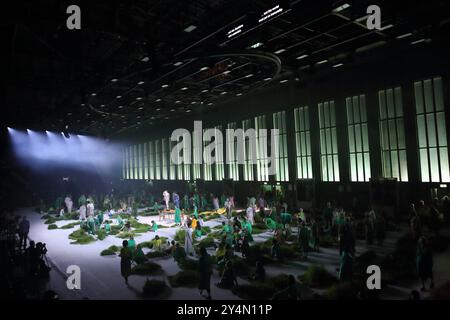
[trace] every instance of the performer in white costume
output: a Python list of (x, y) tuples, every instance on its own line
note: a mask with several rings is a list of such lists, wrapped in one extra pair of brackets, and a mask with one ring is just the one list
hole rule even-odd
[(94, 205), (92, 201), (88, 201), (87, 208), (86, 206), (87, 212), (87, 216), (90, 217), (88, 216), (93, 216), (94, 214)]
[(254, 225), (254, 207), (250, 206), (249, 205), (246, 211), (246, 213), (247, 221), (250, 222), (251, 225)]
[(81, 205), (79, 211), (80, 215), (79, 219), (81, 220), (85, 220), (86, 218), (86, 212), (87, 210), (85, 205), (83, 205), (85, 204)]
[(192, 230), (189, 223), (188, 228), (184, 229), (186, 230), (185, 235), (185, 248), (186, 256), (192, 255), (196, 254), (195, 253), (193, 246)]
[(73, 205), (73, 201), (72, 200), (70, 197), (71, 196), (67, 196), (64, 201), (67, 209), (67, 212), (70, 213), (72, 212)]
[(170, 195), (168, 191), (166, 189), (163, 193), (163, 196), (166, 206), (167, 211), (169, 208)]

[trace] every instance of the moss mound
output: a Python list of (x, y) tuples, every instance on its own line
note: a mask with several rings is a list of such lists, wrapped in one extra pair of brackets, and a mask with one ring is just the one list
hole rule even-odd
[(89, 235), (86, 231), (82, 229), (78, 229), (70, 234), (68, 237), (70, 238), (68, 239), (75, 240), (70, 244), (87, 244), (96, 241), (96, 240), (93, 236)]
[(165, 282), (160, 280), (156, 280), (152, 279), (152, 280), (147, 279), (143, 287), (142, 292), (143, 296), (146, 297), (154, 297), (158, 296), (164, 292), (166, 290), (167, 286)]
[(104, 249), (106, 250), (101, 251), (100, 255), (102, 256), (115, 255), (116, 253), (115, 251), (108, 249)]
[(185, 232), (187, 231), (183, 230), (178, 230), (175, 235), (174, 238), (175, 241), (179, 242), (184, 243), (185, 239)]
[(315, 265), (310, 265), (304, 274), (298, 277), (300, 281), (310, 287), (315, 288), (325, 288), (333, 285), (337, 283), (338, 281), (337, 277), (329, 273), (323, 266)]
[(97, 239), (99, 240), (103, 240), (105, 239), (107, 235), (105, 230), (104, 229), (100, 229), (96, 231)]
[(72, 223), (71, 223), (61, 226), (60, 229), (69, 229), (73, 228), (81, 223), (78, 222), (74, 222)]
[(215, 241), (213, 237), (209, 237), (209, 236), (200, 241), (197, 245), (200, 247), (210, 248), (214, 248), (215, 246)]
[(160, 271), (161, 270), (161, 266), (160, 265), (153, 262), (144, 262), (146, 263), (139, 264), (132, 268), (131, 273), (137, 275), (152, 275)]
[(165, 252), (161, 251), (151, 251), (149, 252), (145, 255), (145, 256), (150, 259), (152, 258), (156, 258), (168, 256), (167, 255)]
[(58, 226), (55, 224), (49, 224), (48, 226), (48, 230), (51, 230), (58, 229)]
[(199, 276), (197, 271), (189, 270), (184, 270), (179, 272), (173, 276), (168, 277), (170, 285), (175, 288), (178, 287), (195, 287), (198, 285), (199, 281)]

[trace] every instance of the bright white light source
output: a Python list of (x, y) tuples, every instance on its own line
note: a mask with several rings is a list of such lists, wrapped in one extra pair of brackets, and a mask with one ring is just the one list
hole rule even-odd
[(91, 96), (96, 96), (96, 93), (91, 93)]
[(319, 65), (324, 64), (328, 62), (328, 60), (323, 60), (316, 63)]
[(229, 31), (227, 33), (227, 37), (230, 38), (231, 38), (242, 32), (242, 29), (244, 25), (242, 24), (238, 26), (237, 26)]
[(258, 21), (260, 23), (261, 23), (279, 14), (283, 11), (283, 8), (282, 8), (278, 5), (264, 12), (261, 17)]
[(165, 88), (169, 87), (169, 85), (168, 84), (164, 84), (160, 87)]
[(189, 33), (190, 32), (191, 32), (197, 28), (196, 26), (192, 25), (189, 26), (184, 29), (184, 31)]
[(149, 57), (145, 57), (140, 60), (143, 62), (148, 62), (149, 61)]
[(419, 44), (424, 42), (427, 40), (424, 38), (422, 39), (421, 39), (411, 42), (411, 45)]
[(183, 64), (184, 63), (180, 61), (175, 63), (174, 62), (174, 66), (179, 66)]
[(136, 100), (142, 100), (144, 98), (140, 97), (137, 97)]
[(115, 78), (110, 80), (112, 81), (110, 82), (117, 82), (119, 80)]
[(138, 85), (140, 85), (144, 84), (144, 81), (140, 81), (139, 80)]
[(284, 49), (280, 49), (274, 52), (276, 54), (280, 54), (286, 51), (286, 49), (282, 48)]
[(119, 95), (115, 97), (118, 99), (123, 98), (121, 97), (123, 96)]
[(303, 59), (309, 56), (306, 54), (304, 54), (299, 56), (295, 59), (299, 60)]
[(265, 78), (264, 81), (269, 81), (273, 79), (269, 77), (267, 78)]
[(204, 71), (209, 69), (209, 68), (205, 66), (206, 67), (202, 67), (200, 70), (200, 71)]
[(238, 94), (235, 95), (237, 96), (242, 96), (242, 93), (238, 93)]
[(260, 42), (258, 42), (254, 44), (249, 47), (255, 49), (262, 46), (264, 44)]
[(333, 68), (337, 68), (342, 66), (345, 64), (342, 63), (337, 64), (333, 65)]
[(282, 80), (281, 79), (280, 83), (285, 83), (289, 81), (286, 79)]
[(159, 102), (162, 100), (159, 98), (154, 101)]
[(182, 89), (180, 90), (184, 91), (188, 89), (187, 87), (180, 88)]
[(249, 74), (244, 77), (249, 78), (253, 76), (253, 74)]
[(346, 9), (350, 7), (350, 4), (346, 3), (334, 9), (333, 12), (337, 13), (338, 12), (344, 11)]
[(200, 92), (204, 93), (208, 92), (208, 89), (205, 89)]

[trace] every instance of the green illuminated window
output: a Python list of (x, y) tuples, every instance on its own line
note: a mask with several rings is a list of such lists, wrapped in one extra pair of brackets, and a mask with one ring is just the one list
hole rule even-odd
[(148, 142), (149, 148), (148, 147), (149, 157), (149, 179), (153, 180), (154, 179), (155, 179), (155, 156), (155, 146), (154, 141), (150, 141), (152, 142)]
[(125, 147), (123, 150), (122, 168), (122, 178), (124, 179), (128, 179), (128, 174), (127, 167), (128, 163), (127, 158), (127, 151)]
[[(208, 153), (204, 153), (204, 156), (203, 161), (204, 159), (203, 170), (204, 180), (207, 181), (212, 181), (212, 166), (211, 162), (212, 160), (211, 156), (208, 151)], [(203, 153), (206, 147), (206, 146), (210, 144), (210, 141), (203, 141)], [(204, 132), (205, 133), (207, 129), (205, 129)]]
[(192, 166), (193, 170), (193, 179), (201, 179), (202, 165), (203, 161), (202, 160), (202, 140), (199, 134), (199, 137), (195, 138), (195, 134), (193, 131), (192, 135), (193, 141), (201, 139), (200, 140), (198, 144), (197, 142), (197, 144), (193, 142), (192, 148), (193, 152), (193, 162)]
[(130, 146), (128, 148), (128, 165), (129, 175), (128, 173), (129, 179), (133, 179), (134, 177), (134, 157), (133, 148), (134, 147)]
[(380, 128), (380, 141), (382, 156), (383, 172), (383, 176), (387, 178), (395, 178), (399, 181), (408, 182), (407, 162), (403, 112), (402, 91), (400, 87), (379, 90), (378, 95), (380, 118), (379, 124)]
[[(215, 180), (219, 181), (224, 179), (225, 175), (224, 168), (224, 162), (223, 141), (224, 140), (220, 141), (215, 140)], [(222, 126), (216, 126), (215, 129), (216, 130), (215, 135), (216, 137), (220, 135), (222, 135)]]
[(299, 179), (312, 179), (313, 176), (312, 171), (311, 142), (310, 133), (309, 108), (308, 105), (304, 107), (296, 108), (294, 111), (295, 126), (296, 148), (297, 177)]
[[(227, 142), (227, 149), (229, 153), (230, 158), (227, 164), (228, 168), (228, 178), (238, 182), (239, 179), (239, 172), (238, 168), (239, 168), (237, 161), (237, 139), (236, 139), (231, 135), (227, 133), (226, 144)], [(237, 128), (236, 122), (232, 122), (227, 124), (227, 129), (234, 130), (238, 129)]]
[(340, 181), (337, 139), (335, 108), (334, 101), (328, 101), (318, 104), (319, 117), (320, 139), (321, 169), (322, 181), (331, 182), (335, 182)]
[(351, 181), (360, 182), (368, 182), (371, 176), (369, 143), (368, 136), (367, 111), (366, 110), (366, 99), (365, 95), (358, 95), (360, 96), (347, 97), (346, 100), (349, 145), (350, 161), (350, 177)]
[(162, 176), (161, 176), (163, 180), (168, 180), (168, 159), (169, 161), (168, 154), (168, 146), (167, 141), (164, 137), (162, 140), (161, 138), (161, 152), (162, 162), (161, 160), (162, 166)]
[[(250, 140), (248, 136), (244, 136), (245, 139), (244, 144), (244, 153), (245, 157), (244, 172), (244, 180), (247, 181), (253, 181), (254, 179), (253, 165), (251, 157), (251, 143), (255, 143), (254, 142), (250, 142)], [(252, 129), (252, 121), (250, 120), (245, 120), (243, 121), (242, 122), (242, 128), (244, 132), (248, 130), (248, 129)]]
[(139, 161), (138, 150), (138, 146), (136, 145), (133, 146), (134, 158), (134, 179), (139, 179)]
[(268, 155), (268, 147), (267, 149), (268, 141), (267, 133), (266, 116), (264, 115), (255, 117), (255, 124), (257, 143), (256, 149), (257, 159), (257, 177), (258, 181), (268, 181), (269, 179), (268, 160), (269, 162)]
[(171, 154), (172, 151), (177, 143), (176, 141), (171, 141), (169, 136), (168, 142), (170, 147), (168, 151), (168, 159), (170, 166), (169, 176), (170, 180), (175, 180), (177, 179), (178, 165), (172, 161)]
[(422, 182), (450, 182), (447, 140), (444, 105), (442, 81), (441, 76), (437, 78), (414, 82), (416, 108), (420, 166), (421, 170), (421, 178)]
[(278, 130), (278, 134), (274, 136), (278, 141), (278, 151), (276, 159), (276, 181), (289, 181), (288, 159), (287, 142), (286, 116), (286, 111), (282, 111), (273, 114), (273, 128)]
[(155, 146), (155, 180), (161, 180), (161, 162), (162, 158), (161, 149), (161, 142), (160, 140), (156, 140), (155, 142), (154, 140)]

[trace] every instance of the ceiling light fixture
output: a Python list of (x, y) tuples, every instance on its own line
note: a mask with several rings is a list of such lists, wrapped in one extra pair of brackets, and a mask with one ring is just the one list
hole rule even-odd
[(263, 43), (259, 42), (256, 43), (250, 46), (250, 48), (255, 49), (260, 47), (263, 46)]
[(174, 62), (174, 66), (179, 66), (183, 64), (184, 63), (180, 61), (175, 63)]
[(337, 13), (343, 11), (351, 6), (349, 5), (351, 4), (346, 3), (334, 9), (333, 12)]
[(190, 25), (183, 30), (188, 33), (191, 32), (197, 28), (198, 27), (194, 25)]
[(276, 54), (280, 54), (286, 51), (287, 50), (283, 48), (281, 49), (280, 49), (274, 52)]
[(399, 40), (400, 39), (401, 39), (409, 37), (413, 35), (412, 33), (407, 33), (400, 35), (395, 38)]
[(164, 84), (160, 87), (165, 88), (169, 87), (169, 85), (168, 84)]
[(304, 54), (299, 56), (295, 59), (299, 60), (303, 59), (309, 56), (310, 55)]

